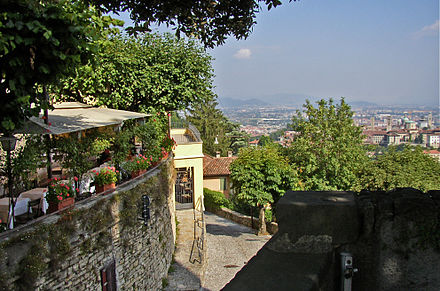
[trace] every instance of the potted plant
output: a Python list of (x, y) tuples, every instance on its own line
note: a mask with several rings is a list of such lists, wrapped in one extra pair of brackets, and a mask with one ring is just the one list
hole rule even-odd
[(168, 156), (169, 152), (175, 149), (176, 143), (174, 139), (168, 136), (166, 136), (162, 142), (162, 159), (166, 159)]
[(141, 154), (139, 154), (125, 164), (124, 168), (131, 173), (132, 178), (136, 177), (146, 172), (147, 169), (151, 166), (152, 162), (152, 157), (147, 158), (147, 157)]
[(104, 167), (106, 168), (102, 168), (99, 172), (97, 171), (93, 171), (94, 175), (93, 180), (94, 178), (95, 189), (97, 194), (111, 189), (115, 189), (117, 180), (117, 174), (120, 172), (115, 169), (115, 167)]
[(46, 199), (49, 205), (47, 213), (51, 213), (65, 208), (73, 206), (75, 201), (74, 196), (74, 191), (71, 185), (73, 183), (66, 183), (57, 178), (53, 178), (50, 182), (48, 189), (48, 194), (46, 195)]

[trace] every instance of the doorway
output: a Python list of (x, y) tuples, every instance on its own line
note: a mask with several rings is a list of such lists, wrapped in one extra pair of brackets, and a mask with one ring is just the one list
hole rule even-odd
[(177, 174), (175, 187), (175, 191), (176, 209), (186, 209), (193, 208), (193, 204), (194, 182), (194, 167), (189, 167), (187, 168), (177, 168)]

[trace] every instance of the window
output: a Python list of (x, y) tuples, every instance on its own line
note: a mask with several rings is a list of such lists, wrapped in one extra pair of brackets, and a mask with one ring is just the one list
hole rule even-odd
[(222, 191), (227, 190), (227, 179), (225, 178), (220, 178), (220, 190)]

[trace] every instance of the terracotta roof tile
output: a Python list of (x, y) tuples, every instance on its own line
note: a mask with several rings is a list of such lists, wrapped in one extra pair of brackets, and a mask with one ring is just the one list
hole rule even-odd
[(203, 166), (203, 175), (206, 176), (226, 176), (230, 175), (230, 169), (229, 171), (230, 164), (238, 157), (225, 157), (215, 158), (208, 155), (205, 155), (203, 161), (204, 165)]

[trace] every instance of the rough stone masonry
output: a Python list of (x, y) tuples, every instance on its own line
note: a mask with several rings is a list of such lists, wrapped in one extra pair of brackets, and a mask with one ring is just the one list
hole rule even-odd
[[(119, 186), (114, 193), (94, 197), (77, 203), (74, 210), (39, 218), (34, 223), (26, 225), (12, 232), (5, 233), (0, 236), (0, 290), (101, 290), (104, 281), (117, 286), (118, 290), (160, 290), (171, 262), (174, 249), (175, 233), (174, 205), (169, 185), (173, 185), (172, 176), (172, 163), (168, 160), (146, 174)], [(142, 200), (142, 195), (148, 195), (151, 201), (150, 208), (151, 217), (146, 227), (139, 218)]]
[(340, 252), (349, 252), (353, 254), (354, 267), (360, 269), (353, 278), (353, 290), (440, 290), (440, 191), (431, 191), (426, 194), (409, 187), (388, 192), (288, 192), (277, 204), (277, 216), (279, 231), (237, 275), (223, 290), (269, 290), (273, 288), (280, 290), (340, 290)]

